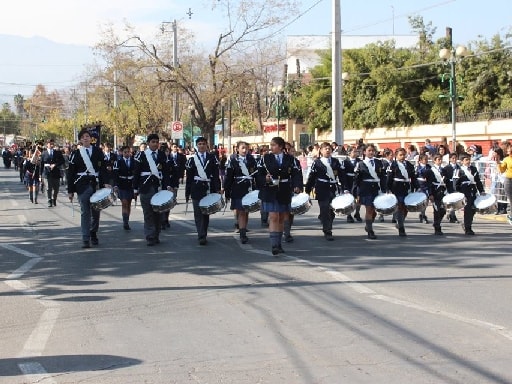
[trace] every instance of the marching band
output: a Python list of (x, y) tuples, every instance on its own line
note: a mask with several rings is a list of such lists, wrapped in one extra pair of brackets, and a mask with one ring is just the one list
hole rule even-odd
[[(333, 224), (336, 216), (346, 216), (349, 223), (362, 220), (359, 211), (361, 206), (365, 207), (364, 228), (370, 241), (377, 239), (373, 225), (378, 214), (382, 223), (384, 215), (392, 215), (400, 237), (406, 237), (405, 220), (409, 212), (419, 212), (420, 222), (429, 223), (425, 210), (430, 203), (433, 208), (433, 235), (443, 235), (441, 224), (446, 213), (450, 222), (457, 222), (455, 211), (463, 210), (463, 230), (466, 235), (475, 235), (472, 226), (475, 213), (491, 213), (496, 205), (495, 195), (486, 195), (477, 167), (471, 164), (471, 156), (451, 154), (447, 165), (443, 154), (435, 154), (430, 165), (427, 157), (420, 155), (416, 166), (406, 159), (406, 149), (400, 148), (393, 152), (387, 151), (378, 159), (376, 147), (370, 143), (360, 150), (355, 150), (341, 161), (332, 155), (333, 149), (329, 142), (321, 143), (318, 156), (311, 165), (304, 185), (301, 165), (295, 155), (293, 146), (280, 137), (275, 137), (271, 140), (268, 153), (262, 153), (258, 158), (249, 153), (249, 143), (239, 142), (236, 146), (236, 152), (227, 161), (225, 177), (221, 178), (219, 172), (219, 158), (208, 150), (208, 142), (203, 136), (196, 139), (197, 152), (187, 159), (178, 157), (175, 148), (167, 153), (161, 149), (158, 134), (149, 134), (146, 147), (132, 155), (130, 147), (124, 145), (118, 155), (107, 148), (105, 152), (92, 145), (90, 133), (83, 129), (78, 136), (82, 146), (70, 154), (68, 173), (68, 197), (71, 203), (76, 192), (81, 210), (81, 228), (83, 249), (99, 243), (97, 235), (101, 210), (109, 206), (118, 196), (122, 203), (121, 214), (124, 230), (130, 230), (131, 203), (139, 197), (144, 219), (144, 236), (149, 247), (160, 243), (159, 235), (169, 216), (169, 212), (176, 204), (178, 187), (185, 174), (185, 188), (186, 212), (191, 198), (199, 245), (206, 246), (210, 215), (229, 207), (235, 214), (241, 244), (248, 244), (247, 228), (249, 213), (260, 211), (268, 216), (268, 226), (271, 253), (276, 257), (285, 252), (282, 246), (283, 233), (285, 241), (293, 241), (290, 231), (294, 216), (306, 213), (314, 200), (318, 202), (320, 227), (326, 241), (333, 241)], [(53, 161), (54, 153), (49, 143), (47, 151), (36, 148), (28, 153), (22, 165), (25, 183), (31, 202), (37, 204), (41, 170)], [(512, 170), (512, 148), (509, 146), (509, 157), (497, 165), (504, 171)], [(56, 197), (52, 195), (48, 200), (55, 206)]]

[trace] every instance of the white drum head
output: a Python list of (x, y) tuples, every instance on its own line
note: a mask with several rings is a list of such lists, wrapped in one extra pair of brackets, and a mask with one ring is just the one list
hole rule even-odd
[(385, 210), (385, 209), (389, 209), (396, 205), (397, 203), (397, 199), (395, 195), (393, 194), (381, 194), (383, 195), (379, 195), (374, 199), (374, 203), (375, 208)]
[(103, 200), (109, 196), (111, 195), (112, 191), (110, 188), (102, 188), (95, 192), (90, 198), (90, 202), (95, 203), (93, 202), (98, 202)]
[(292, 197), (291, 206), (294, 207), (299, 207), (305, 204), (309, 201), (309, 195), (305, 193), (301, 193)]
[(462, 193), (458, 192), (453, 192), (455, 193), (451, 193), (443, 197), (443, 203), (448, 204), (452, 204), (456, 202), (458, 202), (464, 199), (465, 197), (466, 196)]
[(164, 190), (162, 190), (155, 194), (151, 199), (150, 204), (153, 205), (159, 206), (165, 204), (174, 199), (174, 193), (170, 191)]
[(352, 194), (345, 194), (336, 197), (332, 200), (331, 205), (333, 209), (342, 209), (346, 208), (350, 206), (354, 203), (355, 200)]
[(496, 203), (497, 200), (494, 194), (487, 194), (485, 195), (481, 195), (476, 198), (474, 203), (475, 207), (475, 208), (479, 209), (479, 210), (488, 208), (492, 206)]
[(215, 204), (221, 200), (222, 198), (222, 196), (220, 194), (216, 193), (212, 193), (208, 195), (207, 195), (200, 200), (199, 205), (199, 206), (204, 207), (209, 207)]
[(258, 196), (259, 194), (259, 190), (255, 190), (246, 194), (242, 199), (242, 205), (250, 205), (259, 200)]
[(418, 205), (424, 202), (427, 198), (426, 194), (422, 192), (415, 192), (407, 195), (404, 200), (405, 205), (409, 205), (414, 206)]

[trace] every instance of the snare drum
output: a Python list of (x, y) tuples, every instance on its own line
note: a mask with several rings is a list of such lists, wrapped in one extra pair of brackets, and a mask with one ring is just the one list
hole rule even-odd
[(389, 215), (393, 214), (396, 210), (398, 202), (396, 196), (393, 194), (382, 194), (377, 196), (374, 200), (373, 204), (377, 213), (384, 215)]
[(217, 193), (211, 193), (202, 198), (199, 202), (199, 207), (203, 215), (207, 215), (214, 214), (222, 210), (225, 206), (225, 202), (222, 195)]
[(166, 212), (171, 210), (176, 204), (176, 197), (174, 193), (166, 190), (162, 190), (151, 197), (150, 203), (154, 212)]
[(290, 213), (296, 215), (301, 215), (307, 212), (311, 207), (312, 206), (311, 201), (308, 194), (306, 193), (300, 193), (293, 196), (291, 202), (291, 209)]
[(259, 194), (259, 190), (255, 190), (246, 194), (242, 199), (242, 206), (244, 210), (250, 213), (259, 211), (261, 207), (261, 201), (258, 196)]
[(423, 212), (426, 208), (428, 205), (428, 199), (425, 193), (421, 192), (415, 192), (409, 194), (405, 197), (404, 202), (409, 213), (410, 212)]
[(463, 208), (466, 204), (466, 199), (464, 194), (459, 192), (455, 192), (447, 195), (443, 197), (443, 202), (447, 208), (457, 210)]
[(492, 214), (496, 213), (497, 209), (497, 200), (495, 195), (491, 194), (487, 194), (485, 195), (481, 195), (476, 198), (474, 204), (477, 213), (482, 214)]
[(354, 211), (356, 207), (355, 200), (352, 194), (344, 194), (335, 197), (331, 202), (331, 206), (336, 216), (346, 215), (350, 215)]
[(90, 198), (91, 207), (96, 210), (99, 211), (108, 207), (113, 204), (114, 200), (114, 195), (111, 188), (102, 188), (95, 192)]

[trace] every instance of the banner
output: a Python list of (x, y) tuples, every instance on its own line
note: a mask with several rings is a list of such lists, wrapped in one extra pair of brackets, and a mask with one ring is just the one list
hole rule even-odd
[(89, 133), (91, 137), (91, 145), (98, 147), (100, 146), (101, 142), (101, 124), (97, 124), (99, 125), (90, 126), (88, 129)]

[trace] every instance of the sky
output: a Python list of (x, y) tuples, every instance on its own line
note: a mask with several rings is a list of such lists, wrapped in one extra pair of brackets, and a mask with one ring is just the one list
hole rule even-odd
[[(99, 41), (102, 29), (109, 23), (120, 31), (125, 22), (131, 23), (142, 36), (152, 36), (164, 22), (177, 21), (179, 25), (194, 32), (198, 41), (204, 44), (212, 43), (221, 31), (225, 31), (225, 21), (220, 17), (219, 6), (224, 0), (26, 0), (4, 2), (0, 14), (0, 35), (46, 38), (57, 43), (93, 46)], [(341, 0), (341, 28), (344, 35), (373, 35), (411, 34), (411, 29), (407, 21), (409, 15), (421, 15), (426, 23), (430, 22), (437, 28), (436, 39), (445, 35), (445, 26), (453, 27), (453, 39), (455, 44), (466, 44), (481, 37), (488, 38), (499, 32), (502, 36), (511, 29), (512, 19), (507, 0)], [(299, 16), (287, 25), (283, 32), (283, 38), (287, 35), (329, 35), (332, 30), (332, 7), (334, 0), (298, 0), (301, 4), (298, 10)], [(0, 94), (4, 92), (1, 84), (24, 82), (19, 78), (11, 78), (13, 71), (1, 71), (11, 65), (4, 61), (5, 55), (0, 55)], [(71, 79), (71, 75), (62, 69), (69, 63), (77, 73), (84, 70), (73, 60), (59, 57), (54, 71), (60, 71), (64, 82)], [(33, 76), (38, 70), (39, 60), (35, 59), (27, 69)], [(44, 73), (52, 69), (48, 59), (41, 57), (46, 67)], [(44, 84), (52, 82), (42, 77), (39, 82)], [(186, 13), (190, 8), (191, 18)]]

